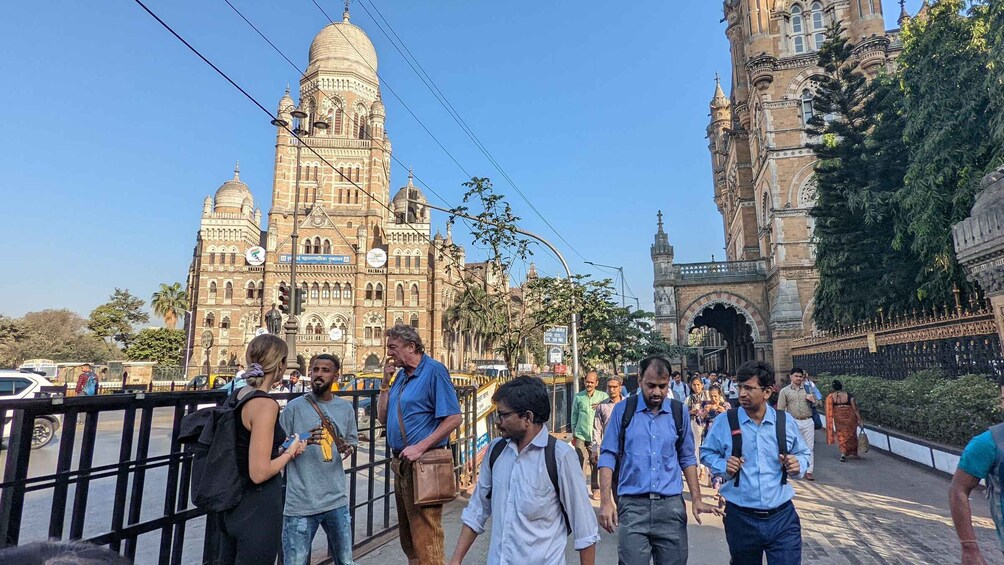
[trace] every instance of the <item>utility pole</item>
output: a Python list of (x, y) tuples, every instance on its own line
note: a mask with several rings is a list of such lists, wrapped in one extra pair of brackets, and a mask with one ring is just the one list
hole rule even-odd
[[(579, 390), (579, 356), (577, 323), (579, 315), (574, 299), (574, 292), (572, 298), (571, 331), (573, 364), (572, 362), (573, 384), (573, 394), (577, 394)], [(532, 238), (540, 242), (555, 254), (565, 270), (567, 279), (570, 285), (574, 285), (571, 272), (563, 256), (554, 245), (542, 237), (513, 225), (513, 231)], [(461, 217), (474, 222), (502, 227), (497, 224), (470, 215), (422, 202), (423, 206), (455, 216)]]

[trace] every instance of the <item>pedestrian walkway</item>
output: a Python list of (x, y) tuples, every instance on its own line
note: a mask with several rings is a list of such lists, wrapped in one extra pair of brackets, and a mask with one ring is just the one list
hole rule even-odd
[[(817, 431), (816, 482), (795, 481), (796, 503), (803, 526), (803, 562), (821, 565), (944, 565), (960, 562), (961, 557), (948, 506), (949, 479), (875, 451), (865, 454), (862, 460), (839, 463), (837, 447), (826, 445), (823, 433)], [(721, 518), (702, 516), (705, 525), (697, 526), (688, 512), (691, 523), (689, 530), (690, 563), (726, 564), (729, 560)], [(989, 565), (1004, 565), (983, 491), (973, 491), (974, 523), (981, 548)], [(361, 565), (393, 565), (407, 563), (395, 539), (356, 561)], [(467, 501), (462, 499), (448, 506), (443, 513), (448, 559), (461, 529), (460, 514)], [(616, 564), (616, 537), (601, 530), (602, 539), (598, 547), (596, 564)], [(464, 563), (477, 564), (486, 563), (489, 538), (487, 533), (478, 539)], [(578, 558), (569, 541), (568, 564), (578, 563)]]

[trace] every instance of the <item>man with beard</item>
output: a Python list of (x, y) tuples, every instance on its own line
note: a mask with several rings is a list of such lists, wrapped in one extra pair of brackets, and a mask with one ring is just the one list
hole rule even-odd
[[(685, 476), (692, 498), (692, 512), (696, 521), (701, 524), (700, 513), (720, 514), (719, 510), (703, 501), (697, 471), (694, 436), (681, 403), (673, 398), (670, 388), (671, 367), (668, 360), (660, 356), (651, 356), (641, 361), (640, 397), (615, 405), (602, 443), (599, 461), (601, 490), (600, 525), (612, 534), (618, 526), (618, 554), (621, 565), (686, 565), (688, 558), (688, 545), (686, 509), (682, 496), (683, 480)], [(616, 485), (613, 478), (615, 467), (619, 471)], [(615, 487), (619, 498), (616, 503), (612, 495)]]
[(316, 444), (320, 449), (308, 449), (286, 466), (286, 495), (282, 531), (283, 558), (286, 565), (309, 565), (313, 538), (320, 525), (327, 537), (330, 554), (337, 565), (352, 565), (352, 527), (347, 495), (346, 480), (342, 460), (351, 455), (357, 444), (357, 424), (351, 403), (334, 396), (331, 389), (340, 372), (340, 361), (331, 354), (320, 354), (310, 360), (311, 392), (290, 401), (280, 414), (280, 425), (289, 433), (310, 434), (310, 444)]
[(487, 455), (482, 461), (476, 489), (462, 516), (463, 527), (450, 565), (460, 565), (477, 536), (484, 532), (488, 518), (494, 518), (487, 565), (564, 565), (567, 536), (571, 534), (582, 565), (592, 565), (595, 561), (595, 545), (599, 540), (596, 518), (586, 493), (583, 475), (574, 449), (549, 435), (545, 422), (551, 417), (547, 388), (538, 378), (518, 377), (500, 386), (492, 398), (496, 406), (497, 424), (501, 437), (490, 444)]

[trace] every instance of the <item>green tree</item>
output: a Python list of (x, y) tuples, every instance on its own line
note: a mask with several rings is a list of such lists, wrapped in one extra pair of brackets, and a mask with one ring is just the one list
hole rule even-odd
[(968, 14), (963, 11), (968, 3), (961, 0), (941, 0), (932, 5), (926, 18), (915, 18), (904, 30), (904, 50), (898, 61), (904, 93), (905, 137), (909, 150), (909, 165), (900, 199), (906, 224), (902, 233), (920, 262), (918, 298), (931, 300), (935, 304), (952, 303), (952, 286), (968, 287), (963, 271), (955, 259), (950, 227), (968, 215), (981, 179), (990, 167), (998, 150), (990, 133), (990, 125), (993, 121), (991, 97), (987, 86), (989, 60), (985, 6), (978, 2)]
[(88, 323), (88, 328), (96, 335), (105, 341), (109, 353), (114, 353), (117, 344), (126, 350), (135, 336), (134, 329), (134, 324), (147, 323), (150, 316), (143, 311), (144, 301), (133, 295), (127, 290), (116, 288), (108, 302), (97, 307), (91, 312)]
[(100, 363), (108, 360), (108, 353), (100, 339), (86, 329), (86, 320), (75, 313), (65, 309), (30, 312), (20, 319), (12, 319), (0, 316), (0, 364), (8, 366), (16, 366), (28, 359), (35, 358), (45, 358), (57, 361), (80, 361)]
[(167, 365), (181, 365), (183, 358), (183, 352), (185, 345), (185, 334), (184, 330), (169, 328), (147, 328), (139, 331), (128, 348), (127, 353), (129, 359), (139, 361), (151, 361)]
[(904, 247), (895, 245), (898, 208), (897, 197), (907, 166), (902, 135), (903, 127), (899, 92), (894, 81), (884, 75), (870, 82), (860, 68), (852, 46), (836, 24), (829, 31), (828, 38), (819, 52), (819, 65), (822, 69), (813, 103), (814, 117), (809, 121), (808, 133), (817, 140), (809, 144), (819, 159), (815, 165), (816, 201), (811, 213), (815, 220), (816, 265), (821, 278), (816, 290), (815, 322), (826, 329), (874, 317), (881, 307), (886, 311), (905, 307), (915, 292), (916, 262)]
[(986, 10), (979, 12), (986, 22), (989, 63), (986, 81), (986, 88), (990, 95), (992, 104), (991, 129), (995, 145), (998, 147), (997, 158), (999, 159), (1004, 148), (1004, 0), (991, 0), (987, 3)]
[(166, 327), (174, 329), (178, 319), (183, 317), (188, 307), (187, 293), (182, 288), (181, 283), (176, 282), (170, 285), (162, 282), (158, 291), (154, 292), (151, 298), (151, 307), (154, 313), (163, 319)]

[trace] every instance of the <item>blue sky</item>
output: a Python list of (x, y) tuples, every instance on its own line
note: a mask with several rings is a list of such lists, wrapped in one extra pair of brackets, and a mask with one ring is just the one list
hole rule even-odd
[[(393, 89), (471, 174), (490, 177), (523, 219), (522, 226), (555, 241), (575, 271), (614, 276), (583, 263), (582, 259), (624, 267), (630, 287), (646, 309), (652, 309), (650, 246), (656, 226), (656, 211), (662, 208), (678, 263), (723, 258), (721, 220), (713, 202), (709, 159), (704, 136), (715, 71), (727, 82), (729, 62), (720, 1), (528, 2), (364, 0), (372, 13), (372, 1), (499, 163), (575, 251), (559, 240), (463, 133), (360, 6), (354, 6), (352, 22), (364, 28), (376, 46), (394, 154), (452, 206), (460, 203), (465, 175), (435, 143), (389, 90)], [(0, 284), (0, 313), (14, 316), (46, 308), (69, 308), (85, 315), (119, 286), (147, 300), (161, 282), (185, 281), (204, 199), (231, 177), (235, 160), (264, 213), (269, 207), (275, 130), (261, 113), (129, 0), (10, 2), (0, 23), (0, 102), (6, 111), (0, 154), (5, 276)], [(267, 107), (274, 109), (287, 83), (296, 86), (299, 75), (220, 0), (147, 0), (151, 8)], [(302, 69), (312, 37), (328, 22), (309, 0), (230, 0)], [(559, 275), (560, 265), (542, 248), (534, 257), (542, 274)], [(894, 27), (899, 2), (883, 0), (888, 27)], [(395, 189), (406, 182), (407, 170), (395, 162), (391, 182)], [(318, 1), (337, 20), (342, 2)], [(440, 213), (433, 222), (442, 229), (447, 219)], [(915, 12), (921, 0), (909, 0), (906, 6)], [(477, 259), (477, 251), (468, 246), (468, 259)], [(462, 242), (468, 238), (459, 228), (454, 235)]]

